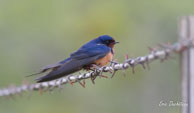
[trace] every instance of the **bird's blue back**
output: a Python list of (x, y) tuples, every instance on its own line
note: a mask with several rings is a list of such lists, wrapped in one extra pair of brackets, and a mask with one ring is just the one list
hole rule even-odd
[(104, 45), (103, 42), (105, 40), (109, 40), (113, 38), (107, 35), (103, 35), (99, 37), (90, 41), (82, 46), (76, 51), (70, 55), (70, 57), (60, 62), (61, 63), (63, 64), (73, 58), (77, 58), (77, 59), (90, 57), (98, 54), (102, 54), (102, 55), (106, 54), (110, 51), (111, 51), (113, 50), (109, 47)]

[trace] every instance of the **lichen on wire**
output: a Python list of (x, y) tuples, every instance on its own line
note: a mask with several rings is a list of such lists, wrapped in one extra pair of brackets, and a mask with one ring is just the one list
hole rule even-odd
[(144, 65), (146, 64), (149, 69), (149, 63), (150, 63), (154, 60), (159, 60), (163, 61), (166, 60), (172, 56), (169, 56), (173, 53), (179, 53), (194, 46), (194, 40), (183, 40), (180, 42), (178, 42), (171, 45), (169, 44), (159, 44), (159, 45), (161, 49), (160, 50), (151, 48), (148, 49), (150, 49), (150, 53), (144, 56), (142, 56), (134, 58), (128, 58), (127, 54), (124, 62), (123, 63), (119, 63), (114, 61), (111, 61), (111, 65), (95, 69), (96, 70), (84, 73), (80, 73), (77, 75), (71, 75), (55, 80), (46, 82), (30, 84), (26, 83), (20, 86), (14, 86), (0, 89), (0, 97), (14, 96), (18, 94), (20, 94), (24, 92), (39, 91), (49, 91), (53, 89), (58, 88), (65, 84), (69, 83), (71, 84), (75, 83), (79, 83), (81, 86), (85, 87), (85, 79), (91, 78), (94, 84), (94, 79), (98, 76), (103, 77), (107, 77), (102, 74), (105, 72), (109, 72), (112, 74), (112, 78), (113, 77), (116, 71), (121, 70), (124, 72), (126, 71), (124, 70), (131, 68), (133, 73), (134, 73), (134, 67), (139, 64), (143, 66), (143, 68), (147, 67)]

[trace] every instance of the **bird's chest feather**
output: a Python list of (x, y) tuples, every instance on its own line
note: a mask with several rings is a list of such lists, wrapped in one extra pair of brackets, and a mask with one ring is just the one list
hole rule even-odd
[(113, 53), (111, 52), (110, 51), (107, 55), (102, 58), (95, 61), (96, 64), (101, 67), (106, 65), (111, 61), (113, 60)]

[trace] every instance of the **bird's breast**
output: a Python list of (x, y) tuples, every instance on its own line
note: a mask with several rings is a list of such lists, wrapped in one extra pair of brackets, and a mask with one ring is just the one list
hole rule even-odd
[(113, 53), (111, 52), (110, 51), (107, 55), (102, 58), (95, 61), (96, 65), (100, 66), (101, 67), (106, 65), (111, 61), (113, 60)]

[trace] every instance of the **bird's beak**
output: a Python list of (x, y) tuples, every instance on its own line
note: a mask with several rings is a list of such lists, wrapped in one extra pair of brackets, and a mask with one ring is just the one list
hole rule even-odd
[(113, 43), (116, 44), (120, 42), (116, 41)]

